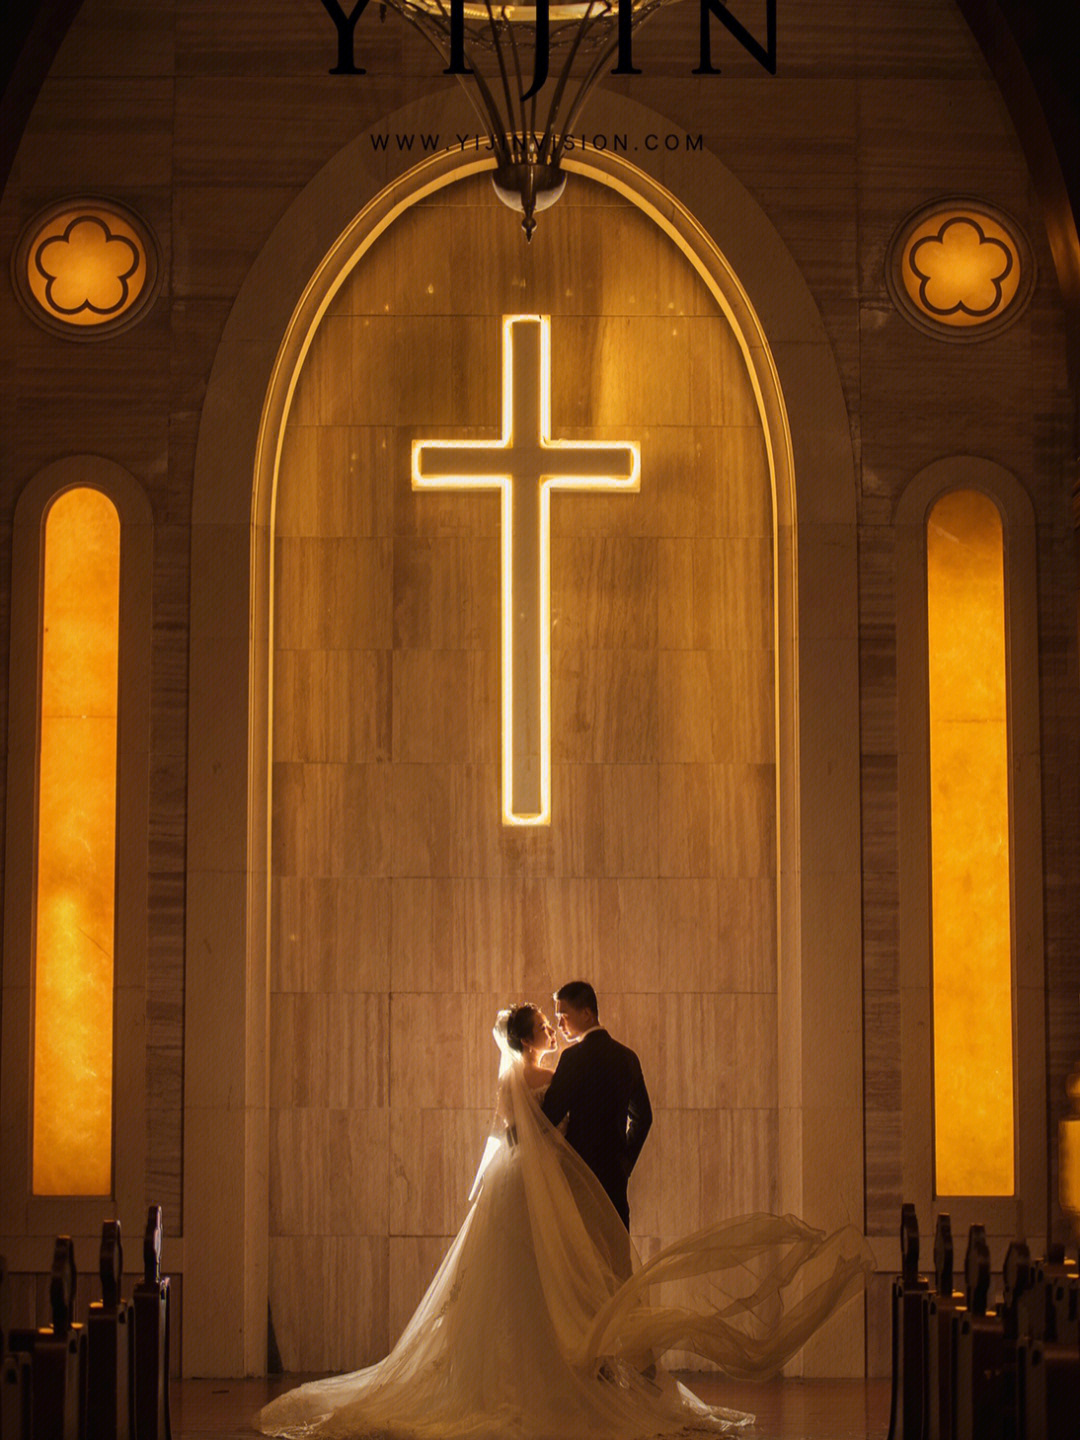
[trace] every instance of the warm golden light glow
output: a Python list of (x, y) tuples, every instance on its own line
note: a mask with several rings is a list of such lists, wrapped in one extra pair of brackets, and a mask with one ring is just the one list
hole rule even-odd
[(513, 825), (548, 824), (551, 810), (550, 737), (550, 501), (552, 489), (636, 491), (640, 485), (640, 446), (634, 442), (564, 441), (550, 439), (550, 317), (536, 315), (503, 316), (502, 436), (493, 441), (421, 440), (412, 443), (412, 481), (414, 488), (498, 489), (501, 493), (502, 727), (503, 823)]
[(51, 319), (69, 326), (91, 328), (113, 323), (136, 305), (148, 281), (146, 246), (136, 227), (111, 208), (81, 206), (52, 215), (33, 237), (26, 251), (26, 282), (32, 296)]
[(955, 208), (936, 211), (917, 225), (905, 242), (901, 264), (901, 277), (905, 291), (915, 308), (937, 324), (962, 329), (981, 326), (1002, 315), (1014, 301), (1021, 282), (1021, 259), (1016, 242), (1005, 227), (988, 214)]
[(992, 501), (978, 492), (964, 491), (945, 495), (934, 507), (927, 526), (931, 791), (934, 1055), (936, 1190), (939, 1195), (1011, 1195), (1014, 1191), (1013, 1023), (1009, 803), (1003, 536), (1000, 516)]
[(112, 1094), (119, 568), (120, 530), (116, 508), (99, 490), (81, 488), (66, 492), (50, 507), (45, 528), (34, 1017), (33, 1190), (38, 1195), (110, 1194), (112, 1184)]

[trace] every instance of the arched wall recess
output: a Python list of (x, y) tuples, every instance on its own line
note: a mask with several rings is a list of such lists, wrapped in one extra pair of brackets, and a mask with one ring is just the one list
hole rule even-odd
[[(0, 1234), (13, 1271), (39, 1269), (42, 1243), (62, 1231), (95, 1254), (103, 1219), (119, 1217), (130, 1233), (138, 1233), (145, 1219), (145, 1071), (150, 673), (153, 524), (150, 502), (137, 480), (116, 463), (95, 455), (76, 455), (49, 464), (28, 483), (16, 504), (13, 543), (7, 832), (3, 977), (4, 1036), (0, 1109), (5, 1163), (11, 1165), (15, 1182), (6, 1187)], [(45, 520), (53, 501), (66, 491), (85, 487), (101, 491), (115, 507), (120, 523), (118, 714), (117, 718), (113, 1122), (112, 1197), (33, 1195), (31, 1172), (31, 1064), (35, 907), (42, 582)]]
[(1045, 1105), (1045, 959), (1043, 949), (1043, 883), (1035, 517), (1031, 499), (1015, 476), (994, 461), (962, 454), (931, 463), (910, 481), (897, 504), (897, 677), (900, 741), (898, 764), (900, 888), (900, 980), (904, 1111), (902, 1146), (904, 1195), (929, 1215), (935, 1207), (932, 1035), (931, 910), (929, 703), (927, 616), (927, 520), (938, 500), (949, 492), (975, 490), (991, 498), (1001, 515), (1004, 539), (1011, 872), (1016, 1189), (1011, 1196), (950, 1196), (946, 1202), (958, 1231), (977, 1221), (1002, 1240), (1023, 1232), (1041, 1245), (1048, 1217)]
[[(267, 1272), (267, 1149), (268, 765), (274, 479), (285, 418), (304, 353), (338, 284), (400, 211), (487, 164), (445, 152), (407, 172), (392, 155), (379, 158), (361, 135), (323, 170), (283, 218), (242, 287), (213, 366), (199, 438), (193, 508), (185, 1120), (185, 1298), (207, 1321), (185, 1340), (184, 1369), (189, 1374), (257, 1373), (265, 1363)], [(730, 319), (754, 385), (771, 453), (775, 508), (777, 700), (779, 815), (781, 1204), (824, 1225), (863, 1220), (862, 1145), (861, 986), (855, 491), (849, 425), (831, 349), (803, 278), (756, 202), (715, 157), (664, 157), (663, 184), (618, 157), (593, 153), (576, 167), (640, 207), (688, 257)], [(833, 1374), (862, 1368), (861, 1316), (853, 1316), (820, 1339), (806, 1362)], [(628, 101), (597, 96), (597, 123), (612, 128), (655, 128), (659, 117)], [(454, 121), (455, 101), (450, 97), (424, 107), (424, 126)], [(404, 130), (419, 119), (417, 106), (390, 118)], [(830, 588), (852, 603), (823, 603)], [(222, 708), (223, 685), (236, 703)]]

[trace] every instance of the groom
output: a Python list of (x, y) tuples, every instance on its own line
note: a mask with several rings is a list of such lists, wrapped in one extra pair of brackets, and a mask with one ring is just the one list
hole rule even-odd
[(542, 1102), (543, 1113), (556, 1126), (569, 1114), (566, 1139), (594, 1173), (629, 1231), (627, 1180), (641, 1150), (652, 1121), (651, 1106), (637, 1054), (614, 1040), (598, 1022), (597, 998), (592, 986), (582, 980), (564, 984), (554, 996), (559, 1027), (570, 1044), (562, 1051), (550, 1085)]

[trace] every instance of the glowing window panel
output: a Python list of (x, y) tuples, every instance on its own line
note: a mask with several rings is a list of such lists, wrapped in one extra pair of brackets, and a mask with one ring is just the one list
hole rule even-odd
[(33, 1191), (42, 1195), (108, 1195), (112, 1186), (114, 925), (120, 528), (116, 508), (99, 490), (78, 487), (61, 495), (49, 510), (45, 528), (34, 1005)]
[(412, 484), (415, 489), (495, 489), (501, 491), (502, 787), (503, 824), (536, 825), (551, 823), (550, 712), (550, 503), (552, 490), (639, 490), (641, 449), (637, 443), (550, 439), (550, 317), (537, 315), (503, 316), (502, 436), (492, 441), (419, 440), (412, 443)]
[(927, 528), (932, 866), (934, 1085), (936, 1192), (940, 1195), (1011, 1195), (1014, 1191), (1013, 1017), (1009, 798), (1003, 537), (1000, 515), (990, 498), (971, 490), (948, 494), (935, 504)]

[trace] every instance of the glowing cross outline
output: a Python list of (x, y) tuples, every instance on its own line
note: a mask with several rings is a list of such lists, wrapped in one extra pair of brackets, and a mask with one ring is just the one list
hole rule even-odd
[[(413, 440), (411, 447), (411, 472), (413, 489), (498, 489), (501, 493), (502, 787), (503, 824), (518, 826), (551, 823), (550, 495), (553, 489), (636, 491), (640, 490), (640, 443), (550, 439), (551, 344), (549, 315), (503, 315), (502, 436), (497, 440)], [(514, 566), (515, 541), (520, 551), (535, 553), (536, 567), (529, 581)], [(535, 502), (528, 500), (529, 481), (535, 486)], [(536, 620), (528, 614), (535, 599)]]

